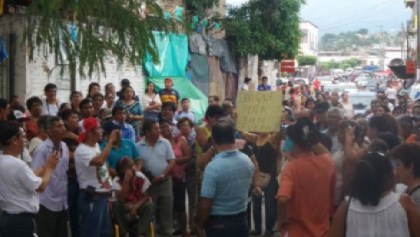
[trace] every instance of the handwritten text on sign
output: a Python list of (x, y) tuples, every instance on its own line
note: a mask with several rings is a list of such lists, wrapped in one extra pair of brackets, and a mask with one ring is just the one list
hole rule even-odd
[(278, 91), (250, 92), (251, 91), (240, 91), (237, 98), (237, 112), (238, 116), (237, 123), (237, 129), (241, 131), (260, 132), (275, 132), (279, 131), (280, 127), (280, 123), (282, 114), (282, 93)]

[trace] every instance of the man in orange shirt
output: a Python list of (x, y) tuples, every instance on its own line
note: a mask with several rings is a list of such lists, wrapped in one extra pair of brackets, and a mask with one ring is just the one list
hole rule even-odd
[(278, 225), (282, 236), (288, 235), (290, 237), (322, 237), (328, 234), (330, 227), (329, 221), (332, 215), (334, 190), (335, 184), (335, 168), (330, 154), (326, 148), (319, 144), (319, 133), (314, 124), (307, 118), (300, 118), (295, 125), (288, 125), (287, 134), (294, 144), (294, 149), (292, 153), (294, 159), (287, 164), (282, 172), (280, 184), (277, 195), (278, 215)]

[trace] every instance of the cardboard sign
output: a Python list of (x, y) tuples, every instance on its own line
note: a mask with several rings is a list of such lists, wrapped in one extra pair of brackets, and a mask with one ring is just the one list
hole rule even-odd
[(237, 129), (241, 131), (256, 132), (279, 132), (281, 121), (283, 96), (281, 91), (265, 91), (261, 92), (249, 91), (240, 91), (238, 95), (236, 103), (237, 109)]

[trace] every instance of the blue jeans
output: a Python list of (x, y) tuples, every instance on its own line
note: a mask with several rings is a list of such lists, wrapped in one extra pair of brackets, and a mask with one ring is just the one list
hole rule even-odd
[(108, 197), (94, 195), (93, 197), (89, 197), (89, 194), (81, 190), (79, 197), (79, 221), (80, 225), (79, 234), (80, 237), (109, 237), (110, 231), (110, 217), (109, 212)]
[(209, 237), (246, 237), (250, 236), (246, 212), (241, 215), (234, 217), (215, 217), (211, 216), (207, 222), (205, 228), (206, 236)]
[[(271, 179), (266, 187), (262, 190), (264, 194), (265, 208), (265, 225), (266, 231), (272, 231), (273, 228), (276, 221), (276, 199), (275, 197), (277, 192), (278, 186), (276, 178), (273, 174)], [(255, 225), (255, 231), (261, 231), (262, 221), (262, 196), (257, 196), (253, 194), (252, 200), (253, 212), (253, 218)]]

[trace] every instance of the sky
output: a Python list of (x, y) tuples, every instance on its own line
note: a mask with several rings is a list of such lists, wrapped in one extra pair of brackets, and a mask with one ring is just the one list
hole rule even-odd
[[(379, 32), (381, 29), (390, 32), (396, 32), (400, 30), (403, 22), (405, 26), (411, 15), (411, 10), (405, 7), (404, 0), (306, 0), (306, 4), (302, 6), (300, 15), (302, 19), (310, 21), (319, 27), (319, 35), (321, 36), (326, 33), (336, 33), (366, 28), (371, 32)], [(228, 4), (238, 6), (248, 0), (226, 0)]]

